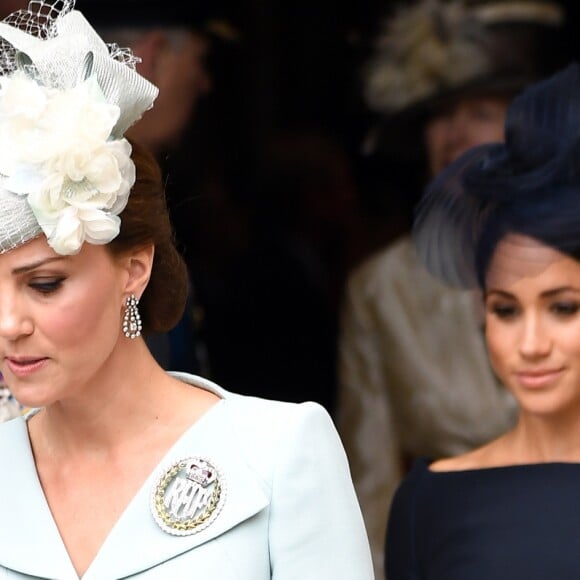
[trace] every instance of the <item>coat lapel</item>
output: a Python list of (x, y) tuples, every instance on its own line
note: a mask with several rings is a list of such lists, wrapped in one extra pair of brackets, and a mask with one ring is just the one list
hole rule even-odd
[[(175, 443), (132, 500), (113, 528), (83, 578), (85, 580), (130, 576), (156, 566), (215, 538), (256, 514), (269, 505), (268, 487), (243, 459), (247, 452), (237, 445), (238, 438), (231, 426), (229, 406), (235, 403), (224, 390), (210, 382), (196, 377), (195, 383), (185, 374), (181, 379), (212, 391), (224, 399), (201, 418)], [(14, 467), (4, 470), (0, 486), (0, 513), (7, 525), (0, 525), (0, 566), (31, 576), (64, 580), (78, 580), (47, 503), (37, 475), (25, 421), (21, 417), (0, 425), (0, 464)], [(150, 504), (151, 496), (161, 475), (176, 461), (197, 456), (206, 458), (220, 470), (225, 490), (225, 501), (217, 517), (205, 528), (191, 535), (177, 536), (164, 532), (154, 519)]]
[(78, 579), (65, 548), (47, 503), (38, 479), (24, 419), (20, 417), (2, 424), (0, 430), (0, 464), (4, 465), (0, 487), (0, 511), (3, 523), (0, 527), (0, 566), (33, 576), (66, 580)]
[[(244, 455), (236, 444), (236, 438), (227, 419), (229, 400), (222, 401), (186, 433), (172, 448), (135, 497), (115, 526), (82, 580), (93, 580), (109, 577), (122, 578), (156, 566), (215, 538), (264, 509), (270, 503), (267, 490), (259, 478), (242, 459)], [(190, 535), (176, 536), (162, 530), (153, 517), (151, 506), (151, 497), (160, 476), (166, 469), (177, 461), (196, 456), (206, 458), (220, 470), (225, 494), (224, 504), (217, 516), (206, 528)]]

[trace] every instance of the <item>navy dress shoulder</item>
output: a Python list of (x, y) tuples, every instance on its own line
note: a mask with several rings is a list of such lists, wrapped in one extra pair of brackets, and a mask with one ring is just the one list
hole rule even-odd
[(392, 503), (387, 531), (386, 566), (388, 580), (578, 580), (580, 576), (580, 464), (572, 463), (533, 464), (450, 472), (432, 472), (426, 459), (416, 461), (411, 471), (399, 487)]

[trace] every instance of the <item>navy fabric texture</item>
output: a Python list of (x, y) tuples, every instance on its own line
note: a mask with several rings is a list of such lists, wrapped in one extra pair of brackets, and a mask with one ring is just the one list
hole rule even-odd
[(388, 580), (577, 580), (580, 575), (580, 464), (555, 463), (512, 466), (453, 472), (431, 472), (427, 460), (420, 458), (399, 488), (393, 501), (387, 530), (386, 567)]

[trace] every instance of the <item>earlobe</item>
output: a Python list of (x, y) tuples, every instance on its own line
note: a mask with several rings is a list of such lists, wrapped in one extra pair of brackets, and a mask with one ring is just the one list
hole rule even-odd
[(149, 281), (153, 265), (154, 251), (154, 246), (152, 244), (134, 251), (126, 257), (126, 267), (129, 275), (126, 282), (125, 292), (129, 294), (133, 294), (138, 297), (142, 295)]

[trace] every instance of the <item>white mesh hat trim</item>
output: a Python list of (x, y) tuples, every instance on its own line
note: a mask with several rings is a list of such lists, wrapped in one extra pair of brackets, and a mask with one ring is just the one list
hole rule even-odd
[(0, 254), (7, 252), (37, 237), (43, 233), (27, 201), (25, 196), (19, 196), (0, 188)]
[(84, 70), (85, 57), (89, 53), (93, 54), (93, 70), (108, 103), (118, 105), (122, 114), (114, 130), (114, 136), (119, 137), (151, 107), (159, 91), (156, 87), (124, 63), (111, 58), (108, 45), (104, 43), (80, 12), (72, 11), (60, 18), (56, 24), (57, 37), (45, 39), (38, 38), (0, 21), (0, 35), (15, 48), (29, 57), (38, 73), (39, 81), (48, 86), (59, 88), (71, 88), (81, 81)]
[[(135, 71), (135, 64), (138, 60), (129, 49), (121, 49), (117, 46), (105, 44), (81, 13), (74, 10), (74, 0), (62, 0), (56, 4), (45, 0), (31, 0), (27, 10), (19, 10), (0, 22), (0, 87), (3, 77), (18, 69), (17, 56), (20, 52), (26, 55), (30, 73), (40, 84), (57, 89), (69, 89), (83, 81), (86, 73), (87, 54), (92, 56), (91, 74), (95, 76), (107, 102), (120, 108), (120, 116), (111, 134), (111, 139), (121, 139), (127, 129), (151, 107), (159, 90)], [(18, 195), (3, 189), (0, 184), (0, 254), (11, 250), (43, 233), (25, 195)]]

